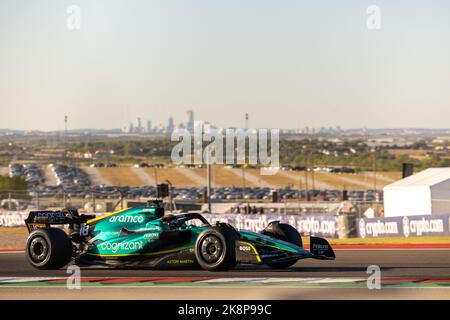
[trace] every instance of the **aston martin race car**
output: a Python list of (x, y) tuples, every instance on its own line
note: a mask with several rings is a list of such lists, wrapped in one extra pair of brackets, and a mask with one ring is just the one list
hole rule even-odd
[(238, 264), (264, 264), (274, 268), (288, 268), (301, 259), (309, 258), (322, 259), (335, 259), (335, 255), (329, 243), (324, 239), (316, 237), (310, 237), (310, 251), (303, 248), (301, 236), (293, 226), (273, 221), (259, 233), (236, 229), (227, 223), (218, 223), (211, 225), (204, 216), (198, 213), (166, 214), (159, 201), (146, 206), (130, 208), (100, 216), (80, 214), (75, 210), (45, 211), (30, 212), (25, 222), (29, 232), (25, 251), (27, 259), (32, 266), (38, 269), (59, 269), (70, 263), (83, 267), (87, 266), (102, 267), (131, 268), (201, 268), (211, 271), (222, 271), (232, 269)]

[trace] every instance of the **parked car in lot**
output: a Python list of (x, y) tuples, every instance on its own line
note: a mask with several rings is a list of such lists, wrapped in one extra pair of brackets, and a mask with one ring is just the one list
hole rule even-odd
[(79, 167), (73, 166), (68, 166), (60, 164), (57, 164), (51, 167), (55, 175), (58, 185), (67, 188), (78, 185), (79, 186), (90, 186), (90, 180), (87, 173)]
[(105, 167), (105, 164), (101, 162), (97, 163), (94, 163), (89, 166), (94, 168), (98, 167)]
[(41, 184), (45, 181), (41, 172), (37, 164), (31, 163), (22, 164), (18, 163), (12, 163), (8, 166), (10, 171), (9, 174), (10, 177), (23, 177), (27, 184), (28, 188), (32, 189)]
[(144, 162), (140, 162), (140, 163), (134, 165), (133, 167), (136, 168), (150, 168), (150, 165), (148, 163)]
[(334, 173), (340, 173), (355, 174), (356, 172), (356, 170), (352, 168), (344, 167), (336, 167), (338, 168), (334, 168), (329, 172)]

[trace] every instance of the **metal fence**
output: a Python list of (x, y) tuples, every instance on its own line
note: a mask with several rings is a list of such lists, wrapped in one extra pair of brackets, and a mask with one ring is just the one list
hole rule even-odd
[[(215, 213), (229, 214), (227, 213), (240, 214), (265, 214), (288, 215), (325, 215), (336, 216), (346, 214), (350, 214), (359, 217), (378, 217), (383, 215), (383, 202), (377, 202), (343, 201), (308, 201), (294, 202), (289, 202), (271, 203), (249, 202), (221, 203), (212, 203), (212, 211)], [(202, 209), (206, 212), (206, 204)]]
[(69, 208), (82, 209), (88, 212), (100, 212), (111, 211), (117, 209), (124, 208), (124, 198), (120, 192), (112, 192), (107, 194), (92, 192), (82, 197), (63, 192), (58, 192), (51, 195), (40, 194), (35, 192), (17, 191), (0, 191), (0, 209), (12, 211), (17, 210), (49, 210), (58, 208)]
[[(375, 217), (382, 216), (383, 202), (343, 201), (303, 201), (285, 200), (275, 203), (268, 201), (238, 201), (230, 202), (221, 200), (213, 202), (212, 211), (218, 213), (253, 214), (307, 215), (339, 215), (345, 213), (353, 214), (359, 217)], [(146, 203), (149, 198), (125, 198), (120, 192), (116, 191), (108, 193), (101, 193), (91, 192), (82, 197), (74, 195), (70, 193), (62, 192), (55, 193), (51, 195), (40, 194), (35, 192), (17, 191), (0, 191), (0, 209), (12, 211), (17, 210), (48, 210), (64, 208), (73, 208), (89, 212), (109, 212), (127, 207), (131, 203)], [(198, 201), (189, 201), (192, 203), (202, 204), (202, 200), (198, 198)], [(202, 212), (207, 210), (207, 205), (203, 204)]]

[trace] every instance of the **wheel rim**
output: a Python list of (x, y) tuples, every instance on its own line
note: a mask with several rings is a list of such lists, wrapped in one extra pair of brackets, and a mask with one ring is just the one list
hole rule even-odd
[(221, 257), (223, 252), (223, 246), (219, 238), (215, 236), (211, 235), (203, 239), (201, 243), (201, 256), (206, 262), (210, 263), (214, 263), (218, 261)]
[(30, 242), (29, 249), (31, 259), (36, 263), (38, 263), (43, 262), (46, 258), (48, 254), (48, 244), (46, 240), (44, 238), (40, 237), (36, 237)]

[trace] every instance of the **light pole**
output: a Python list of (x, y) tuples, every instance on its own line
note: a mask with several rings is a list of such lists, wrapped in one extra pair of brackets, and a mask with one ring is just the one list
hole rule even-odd
[(68, 117), (66, 114), (64, 117), (65, 128), (64, 139), (64, 163), (68, 162), (67, 161), (67, 127)]
[(156, 165), (155, 164), (154, 169), (155, 184), (156, 188), (158, 184), (158, 178)]
[(298, 199), (299, 203), (302, 199), (302, 193), (301, 195), (302, 189), (302, 184), (301, 173), (299, 176), (299, 184)]
[[(242, 172), (243, 186), (244, 190), (246, 188), (245, 177), (245, 176), (246, 158), (244, 158), (244, 164), (242, 166)], [(245, 113), (245, 126), (246, 132), (248, 129), (249, 114)], [(246, 151), (244, 145), (244, 157), (245, 155)]]
[(207, 164), (207, 196), (208, 212), (211, 213), (212, 211), (211, 197), (211, 193), (212, 187), (211, 188), (212, 182), (212, 171), (211, 164), (212, 160), (211, 155), (212, 150), (214, 150), (215, 153), (215, 149), (211, 149), (211, 147), (207, 147), (207, 160), (206, 158)]
[(168, 183), (169, 189), (169, 205), (170, 211), (176, 210), (176, 206), (174, 205), (172, 191), (173, 193), (173, 187), (172, 183), (168, 180), (166, 180), (167, 185)]
[(306, 159), (305, 174), (305, 187), (306, 197), (306, 201), (309, 201), (309, 193), (308, 176), (308, 158)]
[(377, 191), (377, 180), (376, 163), (376, 159), (375, 148), (374, 148), (370, 151), (372, 151), (372, 167), (374, 178), (374, 191)]
[(310, 150), (311, 166), (311, 175), (312, 185), (313, 195), (314, 197), (315, 184), (315, 180), (314, 163), (314, 157), (312, 156), (311, 155), (312, 152)]
[(243, 164), (242, 167), (242, 181), (243, 189), (247, 188), (246, 187), (245, 176), (245, 164)]
[(210, 158), (210, 154), (208, 154), (207, 169), (207, 194), (208, 212), (210, 213), (212, 212), (211, 199), (211, 167)]

